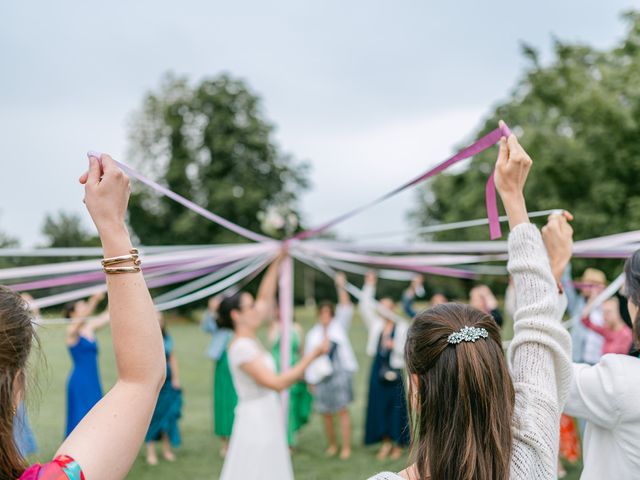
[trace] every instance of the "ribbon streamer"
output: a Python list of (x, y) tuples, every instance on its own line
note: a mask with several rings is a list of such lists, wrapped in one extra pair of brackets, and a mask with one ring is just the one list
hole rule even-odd
[[(248, 239), (258, 242), (272, 241), (273, 239), (254, 232), (238, 225), (214, 213), (207, 210), (193, 202), (152, 180), (147, 178), (129, 166), (116, 160), (113, 161), (128, 175), (138, 180), (171, 199), (213, 222)], [(90, 151), (86, 155), (100, 160), (101, 154), (94, 151)]]
[[(509, 136), (511, 132), (505, 124), (504, 128), (500, 127), (485, 135), (474, 143), (463, 149), (453, 156), (410, 181), (366, 204), (349, 211), (315, 228), (301, 232), (294, 236), (294, 239), (301, 240), (316, 236), (344, 221), (366, 210), (427, 179), (440, 173), (451, 166), (463, 160), (473, 156), (496, 144), (502, 136)], [(492, 239), (500, 237), (500, 227), (498, 218), (495, 186), (492, 173), (489, 179), (486, 190), (488, 215)]]

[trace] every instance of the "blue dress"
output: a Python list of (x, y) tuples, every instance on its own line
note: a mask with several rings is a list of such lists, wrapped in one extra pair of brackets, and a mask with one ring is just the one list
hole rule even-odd
[(73, 362), (73, 367), (67, 383), (67, 420), (65, 437), (69, 435), (77, 425), (102, 397), (102, 390), (98, 365), (98, 347), (96, 342), (80, 335), (78, 343), (68, 348)]
[(178, 422), (181, 416), (182, 404), (182, 393), (180, 389), (175, 389), (172, 384), (172, 372), (170, 367), (169, 360), (173, 350), (173, 339), (166, 334), (164, 338), (164, 343), (167, 366), (166, 380), (161, 389), (151, 421), (145, 440), (145, 442), (157, 441), (161, 439), (163, 433), (167, 435), (172, 446), (177, 448), (181, 443), (181, 437)]
[(27, 411), (24, 402), (20, 402), (17, 411), (13, 424), (13, 433), (15, 444), (16, 444), (21, 455), (25, 458), (36, 453), (38, 449), (36, 440), (28, 418)]
[[(389, 366), (390, 351), (383, 347), (381, 334), (371, 371), (365, 429), (365, 446), (378, 443), (387, 438), (397, 445), (402, 446), (408, 446), (410, 439), (410, 431), (404, 385), (401, 373), (395, 381), (388, 381), (382, 378), (382, 369)], [(390, 336), (394, 337), (395, 328)]]

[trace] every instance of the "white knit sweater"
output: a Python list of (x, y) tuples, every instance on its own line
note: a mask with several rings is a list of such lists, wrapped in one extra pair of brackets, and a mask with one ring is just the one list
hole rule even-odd
[[(559, 295), (557, 286), (551, 272), (548, 257), (540, 234), (536, 227), (530, 224), (522, 224), (513, 229), (508, 242), (509, 252), (508, 268), (513, 278), (516, 290), (517, 308), (515, 316), (514, 337), (506, 354), (515, 389), (516, 397), (513, 425), (514, 439), (510, 473), (510, 480), (544, 480), (557, 478), (557, 467), (560, 416), (568, 395), (572, 372), (570, 335), (561, 325), (565, 299)], [(402, 477), (386, 472), (375, 476), (371, 480), (397, 480)]]

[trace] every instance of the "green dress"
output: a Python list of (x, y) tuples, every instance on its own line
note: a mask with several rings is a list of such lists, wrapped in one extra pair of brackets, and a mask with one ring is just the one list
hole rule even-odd
[(227, 352), (226, 349), (215, 364), (214, 385), (213, 400), (214, 398), (214, 432), (216, 436), (230, 438), (234, 421), (234, 411), (238, 401), (237, 395), (234, 387), (229, 367)]
[[(300, 381), (292, 386), (289, 392), (289, 413), (287, 437), (289, 446), (294, 446), (295, 442), (295, 433), (308, 422), (312, 409), (312, 397), (304, 381)], [(295, 364), (300, 360), (299, 349), (301, 341), (299, 333), (292, 328), (290, 366)], [(280, 334), (278, 337), (272, 349), (272, 354), (276, 363), (277, 372), (280, 372)]]

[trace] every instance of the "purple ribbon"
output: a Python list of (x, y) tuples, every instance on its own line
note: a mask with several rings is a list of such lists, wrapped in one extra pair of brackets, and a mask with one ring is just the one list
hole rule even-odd
[[(506, 124), (504, 129), (498, 128), (485, 135), (474, 143), (463, 149), (448, 159), (410, 181), (366, 204), (349, 211), (315, 228), (298, 233), (293, 239), (301, 240), (316, 236), (344, 221), (374, 206), (423, 181), (440, 173), (451, 166), (461, 161), (477, 154), (496, 144), (502, 136), (508, 136), (510, 132)], [(491, 174), (486, 190), (488, 215), (492, 239), (500, 237), (500, 226), (498, 218), (495, 185)]]

